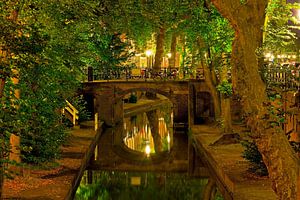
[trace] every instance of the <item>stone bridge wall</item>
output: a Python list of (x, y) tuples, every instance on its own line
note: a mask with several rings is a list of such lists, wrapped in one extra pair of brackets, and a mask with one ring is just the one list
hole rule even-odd
[[(90, 102), (93, 103), (94, 111), (95, 112), (99, 113), (100, 120), (104, 121), (106, 125), (113, 126), (123, 120), (123, 104), (122, 100), (126, 94), (137, 91), (143, 91), (157, 93), (163, 95), (169, 99), (173, 103), (174, 123), (189, 123), (189, 117), (194, 118), (194, 110), (196, 107), (197, 103), (194, 96), (201, 92), (206, 92), (210, 93), (208, 88), (204, 82), (194, 81), (131, 81), (99, 81), (97, 82), (87, 82), (83, 84), (83, 94), (90, 97)], [(193, 118), (190, 122), (194, 122)]]

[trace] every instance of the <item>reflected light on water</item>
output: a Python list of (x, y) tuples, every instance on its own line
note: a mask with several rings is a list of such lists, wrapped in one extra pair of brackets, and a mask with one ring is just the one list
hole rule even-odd
[(145, 152), (147, 156), (148, 157), (149, 157), (151, 150), (150, 145), (148, 143), (145, 148)]
[[(146, 148), (150, 148), (150, 153), (159, 153), (155, 151), (155, 147), (154, 140), (152, 134), (153, 128), (151, 127), (146, 113), (142, 113), (136, 116), (128, 118), (124, 118), (124, 136), (123, 140), (125, 145), (131, 149), (137, 151), (145, 153)], [(157, 131), (161, 139), (162, 150), (159, 151), (170, 151), (170, 147), (172, 146), (173, 123), (172, 122), (172, 114), (170, 113), (167, 114), (161, 111), (159, 111), (157, 119)], [(167, 119), (166, 121), (165, 116)]]

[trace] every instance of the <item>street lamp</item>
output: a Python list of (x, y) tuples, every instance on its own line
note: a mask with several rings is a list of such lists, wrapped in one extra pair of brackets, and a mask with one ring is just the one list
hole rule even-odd
[(150, 57), (152, 54), (152, 50), (146, 50), (146, 52), (145, 52), (147, 57)]
[(145, 54), (146, 54), (148, 62), (147, 61), (148, 68), (151, 68), (152, 66), (152, 56), (153, 54), (152, 50), (146, 50)]

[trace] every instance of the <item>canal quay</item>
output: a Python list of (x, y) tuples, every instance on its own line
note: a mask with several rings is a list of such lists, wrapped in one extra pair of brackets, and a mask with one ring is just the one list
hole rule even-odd
[[(194, 191), (192, 199), (214, 199), (218, 193), (224, 199), (251, 200), (265, 199), (270, 200), (277, 198), (272, 189), (270, 181), (267, 177), (260, 178), (248, 172), (249, 163), (242, 156), (243, 148), (240, 143), (234, 143), (213, 145), (222, 135), (214, 122), (210, 119), (211, 115), (206, 115), (202, 125), (197, 125), (197, 115), (203, 116), (204, 110), (213, 108), (207, 96), (208, 102), (201, 108), (197, 108), (202, 114), (189, 111), (192, 107), (197, 107), (197, 98), (192, 98), (189, 94), (206, 94), (207, 88), (203, 82), (183, 81), (177, 83), (172, 81), (162, 87), (158, 82), (146, 82), (134, 83), (116, 82), (110, 85), (114, 89), (109, 88), (107, 82), (99, 83), (86, 83), (85, 93), (89, 99), (96, 90), (93, 100), (95, 109), (94, 113), (94, 121), (83, 122), (70, 130), (69, 142), (62, 149), (62, 157), (58, 161), (59, 167), (55, 170), (22, 170), (22, 175), (14, 180), (6, 180), (5, 187), (4, 199), (82, 199), (79, 195), (85, 187), (96, 183), (104, 177), (114, 180), (116, 176), (127, 185), (125, 188), (146, 186), (155, 180), (163, 184), (164, 192), (170, 187), (170, 183), (180, 180), (199, 180), (188, 187), (190, 188), (197, 187)], [(132, 104), (132, 89), (133, 85), (137, 98)], [(240, 125), (236, 125), (236, 131), (242, 135), (243, 129)], [(96, 109), (101, 104), (107, 109)], [(160, 143), (154, 137), (158, 137), (165, 143)], [(104, 102), (110, 94), (110, 102)], [(20, 188), (13, 188), (20, 183)], [(105, 88), (101, 90), (95, 89), (98, 87)], [(107, 116), (103, 111), (111, 113)], [(104, 101), (101, 97), (105, 97)], [(47, 194), (51, 194), (50, 198)]]

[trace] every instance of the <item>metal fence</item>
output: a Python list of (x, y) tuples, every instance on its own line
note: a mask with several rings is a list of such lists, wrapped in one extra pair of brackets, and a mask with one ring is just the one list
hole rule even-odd
[(299, 83), (300, 79), (300, 71), (299, 66), (297, 66), (293, 64), (285, 64), (283, 65), (269, 65), (265, 66), (264, 71), (265, 69), (264, 78), (266, 81), (268, 87), (275, 87), (280, 88), (284, 90), (298, 90), (300, 85)]

